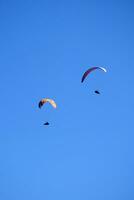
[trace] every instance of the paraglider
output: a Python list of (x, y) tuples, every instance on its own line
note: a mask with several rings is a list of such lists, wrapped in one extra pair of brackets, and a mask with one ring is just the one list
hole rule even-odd
[(81, 80), (82, 84), (83, 82), (88, 75), (93, 71), (99, 69), (103, 71), (103, 72), (107, 72), (105, 68), (101, 67), (92, 67), (88, 69), (83, 75)]
[(97, 90), (93, 91), (97, 94), (99, 94), (101, 93)]
[[(40, 100), (38, 104), (38, 107), (41, 109), (44, 104), (49, 103), (53, 108), (57, 108), (57, 105), (53, 99), (45, 98), (44, 98)], [(42, 125), (48, 126), (49, 124), (49, 122), (46, 122)]]
[(42, 125), (49, 125), (49, 122), (46, 122)]
[(41, 100), (40, 101), (38, 105), (39, 108), (41, 108), (44, 104), (48, 102), (49, 103), (55, 108), (57, 108), (57, 105), (54, 100), (47, 98), (45, 98)]

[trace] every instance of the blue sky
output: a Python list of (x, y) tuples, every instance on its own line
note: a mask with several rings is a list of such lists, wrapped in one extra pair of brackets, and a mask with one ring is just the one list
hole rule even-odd
[[(28, 199), (51, 200), (75, 200), (90, 200), (116, 200), (120, 199), (125, 200), (134, 200), (134, 194), (133, 190), (134, 180), (134, 162), (133, 158), (134, 148), (133, 146), (134, 134), (133, 120), (134, 116), (133, 110), (134, 102), (133, 85), (134, 63), (133, 57), (134, 41), (133, 37), (134, 33), (133, 13), (134, 5), (133, 1), (89, 1), (85, 0), (77, 1), (53, 1), (40, 0), (38, 1), (30, 0), (16, 1), (0, 0), (0, 25), (1, 29), (0, 34), (0, 86), (1, 96), (0, 100), (1, 110), (0, 114), (1, 118), (0, 137), (0, 200)], [(83, 84), (80, 83), (81, 77), (85, 70), (91, 66), (105, 66), (107, 70), (107, 74), (97, 71), (90, 76)], [(43, 97), (49, 97), (54, 99), (59, 107), (55, 110), (48, 105), (41, 110), (38, 109), (38, 102)], [(97, 88), (101, 91), (100, 97), (93, 93)], [(51, 126), (45, 128), (42, 124), (48, 120)]]

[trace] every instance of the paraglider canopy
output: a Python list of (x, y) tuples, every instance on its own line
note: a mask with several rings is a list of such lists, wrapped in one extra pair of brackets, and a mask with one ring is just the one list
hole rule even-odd
[(38, 105), (39, 108), (41, 108), (44, 104), (48, 102), (49, 103), (55, 108), (57, 107), (57, 105), (54, 100), (47, 98), (43, 98), (45, 99), (41, 99)]
[(92, 67), (88, 69), (83, 75), (81, 80), (82, 84), (83, 82), (88, 75), (93, 71), (99, 69), (103, 71), (103, 72), (107, 72), (105, 68), (101, 67)]

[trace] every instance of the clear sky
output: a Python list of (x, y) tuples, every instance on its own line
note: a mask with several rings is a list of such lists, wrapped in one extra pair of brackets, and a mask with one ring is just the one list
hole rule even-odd
[[(89, 0), (37, 0), (39, 1), (31, 0), (0, 0), (0, 7), (0, 108), (1, 123), (0, 128), (0, 200), (76, 200), (134, 200), (134, 192), (133, 188), (134, 184), (134, 147), (133, 143), (134, 139), (134, 51), (134, 4), (132, 0), (113, 0), (109, 1)], [(107, 70), (107, 74), (100, 71), (94, 72), (82, 85), (80, 81), (82, 75), (89, 66), (105, 66)], [(40, 110), (38, 108), (38, 102), (43, 97), (48, 97), (53, 98), (59, 107), (55, 110), (48, 105)], [(102, 91), (100, 96), (93, 94), (96, 89)], [(50, 126), (43, 126), (44, 121), (50, 121)]]

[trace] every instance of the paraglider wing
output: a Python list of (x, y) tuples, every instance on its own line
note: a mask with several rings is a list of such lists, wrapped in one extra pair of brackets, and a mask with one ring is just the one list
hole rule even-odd
[(106, 69), (102, 67), (94, 67), (90, 68), (84, 73), (82, 77), (81, 82), (83, 82), (88, 75), (93, 71), (97, 69), (99, 69), (105, 72), (106, 72)]
[(46, 98), (45, 98), (41, 100), (40, 101), (38, 105), (40, 109), (44, 104), (48, 102), (49, 103), (55, 108), (57, 107), (56, 102), (55, 104), (54, 100)]

